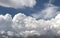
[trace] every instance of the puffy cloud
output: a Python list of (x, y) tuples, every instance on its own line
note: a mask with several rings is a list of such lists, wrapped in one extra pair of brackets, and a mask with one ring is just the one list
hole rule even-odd
[[(13, 19), (13, 29), (17, 30), (18, 35), (24, 35), (28, 36), (32, 34), (32, 32), (34, 36), (34, 34), (38, 35), (42, 35), (46, 34), (51, 35), (60, 35), (58, 34), (60, 30), (59, 26), (60, 28), (60, 22), (59, 24), (60, 19), (59, 15), (60, 17), (60, 14), (59, 14), (54, 18), (53, 18), (50, 20), (42, 20), (44, 19), (36, 20), (35, 18), (28, 16), (27, 16), (23, 14), (19, 13), (20, 14), (16, 14)], [(26, 34), (26, 32), (27, 32), (27, 33)]]
[(0, 34), (7, 34), (9, 36), (13, 36), (11, 37), (15, 36), (20, 37), (25, 37), (25, 38), (29, 36), (34, 36), (35, 35), (39, 36), (44, 35), (50, 35), (48, 36), (53, 35), (60, 35), (60, 21), (59, 23), (60, 19), (59, 15), (60, 17), (60, 14), (59, 14), (54, 18), (53, 18), (50, 20), (45, 20), (43, 19), (37, 20), (34, 18), (33, 17), (24, 15), (24, 14), (19, 13), (17, 14), (12, 18), (10, 14), (2, 15), (0, 15)]
[(0, 0), (0, 6), (8, 7), (17, 8), (22, 8), (27, 7), (31, 7), (35, 6), (36, 2), (36, 0)]
[[(7, 15), (0, 15), (0, 30), (10, 30), (7, 28), (11, 28), (10, 27), (12, 24), (12, 18), (10, 14), (5, 14)], [(7, 29), (5, 29), (5, 28), (6, 28)]]

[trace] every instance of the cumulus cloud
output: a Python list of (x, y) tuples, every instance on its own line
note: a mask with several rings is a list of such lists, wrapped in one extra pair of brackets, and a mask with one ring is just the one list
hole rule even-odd
[(60, 37), (60, 14), (59, 14), (54, 18), (53, 18), (50, 20), (45, 20), (43, 19), (37, 20), (34, 18), (30, 16), (27, 16), (21, 13), (16, 14), (13, 18), (12, 18), (10, 14), (2, 15), (0, 15), (0, 34), (5, 34), (9, 35), (4, 37), (12, 36), (23, 37), (27, 38), (25, 37), (37, 35), (37, 36), (46, 35), (50, 35), (48, 36), (53, 35), (59, 35)]
[[(41, 38), (44, 36), (46, 36), (46, 37), (51, 37), (51, 36), (60, 36), (60, 14), (59, 13), (60, 13), (60, 11), (58, 11), (58, 7), (52, 5), (51, 6), (47, 7), (38, 13), (34, 13), (34, 14), (32, 14), (33, 17), (30, 16), (26, 16), (25, 14), (19, 13), (15, 15), (13, 18), (12, 17), (10, 14), (6, 14), (6, 15), (0, 15), (0, 35), (2, 35), (1, 37), (3, 37), (3, 38), (9, 38), (10, 36), (11, 38), (18, 38), (18, 37), (23, 37), (23, 38), (31, 37), (32, 36), (32, 37), (34, 36), (36, 38), (36, 37), (39, 37), (40, 38), (40, 36), (42, 36)], [(6, 0), (4, 1), (4, 0), (0, 0), (0, 5), (5, 6), (5, 7), (21, 8), (21, 7), (33, 7), (36, 4), (36, 0), (20, 0), (18, 1), (18, 0)], [(50, 20), (45, 20), (45, 19), (50, 19)], [(32, 1), (34, 1), (33, 3)], [(21, 4), (20, 6), (19, 4)], [(38, 21), (37, 19), (39, 19)], [(40, 19), (40, 18), (42, 18)], [(53, 17), (54, 17), (54, 18)], [(45, 38), (45, 37), (44, 37)]]
[(36, 5), (36, 0), (0, 0), (0, 6), (8, 7), (17, 8), (21, 8), (28, 7), (32, 7)]
[[(10, 14), (5, 14), (7, 15), (0, 15), (0, 30), (8, 30), (8, 29), (8, 27), (9, 29), (12, 24), (12, 18)], [(7, 29), (5, 29), (6, 27)]]

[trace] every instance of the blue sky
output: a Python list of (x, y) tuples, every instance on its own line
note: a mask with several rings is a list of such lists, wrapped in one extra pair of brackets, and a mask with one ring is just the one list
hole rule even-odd
[[(37, 4), (32, 8), (27, 7), (24, 9), (19, 9), (21, 8), (18, 9), (17, 7), (17, 9), (9, 7), (8, 9), (8, 7), (0, 6), (0, 14), (4, 14), (8, 13), (14, 16), (15, 14), (19, 13), (23, 13), (27, 15), (29, 15), (33, 13), (37, 13), (37, 12), (42, 10), (43, 8), (44, 10), (44, 4), (49, 2), (49, 0), (36, 0), (37, 2)], [(60, 0), (56, 0), (52, 3), (55, 5), (60, 7)]]
[(33, 35), (41, 36), (41, 34), (43, 38), (43, 36), (50, 37), (51, 37), (52, 34), (52, 38), (56, 36), (56, 37), (60, 36), (60, 0), (0, 0), (0, 34), (3, 34), (1, 35), (5, 34), (8, 36), (0, 36), (5, 38), (7, 38), (5, 37), (9, 38), (10, 35), (12, 38), (14, 38), (11, 36), (15, 36), (20, 37), (20, 36), (26, 38), (29, 36), (35, 36)]

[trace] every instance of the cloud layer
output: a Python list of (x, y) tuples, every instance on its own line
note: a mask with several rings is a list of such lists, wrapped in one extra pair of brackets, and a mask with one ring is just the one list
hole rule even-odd
[(18, 37), (22, 36), (26, 37), (28, 36), (39, 35), (37, 36), (44, 35), (48, 35), (46, 34), (51, 35), (60, 35), (60, 14), (59, 14), (54, 18), (53, 18), (50, 20), (42, 20), (44, 19), (36, 20), (35, 18), (28, 16), (27, 16), (23, 14), (19, 13), (17, 14), (12, 18), (10, 14), (2, 15), (0, 15), (0, 34), (6, 34), (6, 32), (8, 36), (18, 36)]
[(8, 7), (17, 8), (21, 8), (28, 7), (32, 7), (36, 5), (36, 0), (0, 0), (0, 6)]

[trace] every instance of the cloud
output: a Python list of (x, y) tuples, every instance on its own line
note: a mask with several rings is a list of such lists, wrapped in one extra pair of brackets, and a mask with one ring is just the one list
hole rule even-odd
[[(12, 18), (10, 14), (5, 14), (7, 15), (0, 15), (0, 30), (9, 30), (8, 27), (9, 29), (12, 24)], [(6, 28), (8, 29), (5, 29)]]
[(49, 4), (50, 4), (54, 3), (55, 0), (49, 0)]
[(52, 5), (48, 6), (46, 6), (44, 10), (43, 8), (43, 10), (36, 13), (31, 14), (31, 16), (32, 16), (37, 19), (49, 19), (53, 18), (58, 14), (60, 13), (58, 10), (59, 10), (59, 7)]
[[(45, 8), (46, 8), (39, 12), (37, 13), (32, 14), (33, 17), (30, 16), (27, 16), (25, 14), (19, 13), (15, 15), (13, 18), (12, 17), (10, 14), (6, 14), (6, 15), (0, 15), (0, 35), (3, 35), (0, 37), (9, 38), (9, 37), (14, 38), (14, 37), (23, 37), (23, 38), (26, 38), (30, 36), (30, 37), (39, 37), (40, 38), (42, 36), (43, 37), (43, 36), (46, 36), (46, 37), (51, 37), (51, 36), (60, 36), (60, 11), (58, 11), (58, 9), (59, 7), (56, 6), (53, 6), (53, 5), (50, 6)], [(20, 0), (18, 1), (18, 0), (6, 0), (4, 1), (4, 0), (0, 0), (0, 5), (5, 6), (5, 7), (22, 8), (22, 7), (33, 7), (36, 4), (36, 1), (35, 0), (25, 0), (23, 1), (23, 0)], [(35, 3), (33, 2), (32, 1), (35, 1)], [(21, 4), (20, 6), (19, 4)], [(47, 19), (46, 21), (45, 19)], [(27, 2), (27, 1), (29, 1)], [(39, 19), (37, 20), (37, 19)], [(49, 20), (49, 19), (51, 19)], [(31, 2), (30, 1), (31, 1)], [(34, 4), (33, 3), (34, 3)], [(45, 37), (44, 38), (45, 38)]]
[(10, 14), (2, 15), (0, 15), (0, 34), (7, 34), (7, 35), (12, 37), (13, 36), (21, 37), (25, 37), (25, 38), (29, 36), (34, 36), (35, 35), (39, 36), (44, 35), (50, 35), (48, 36), (53, 35), (60, 35), (60, 14), (59, 14), (54, 18), (53, 18), (50, 20), (45, 20), (43, 19), (37, 20), (34, 18), (30, 16), (27, 16), (21, 13), (16, 14), (13, 18), (12, 18)]
[(28, 7), (32, 7), (36, 5), (36, 0), (0, 0), (0, 6), (8, 7), (17, 8), (21, 8)]

